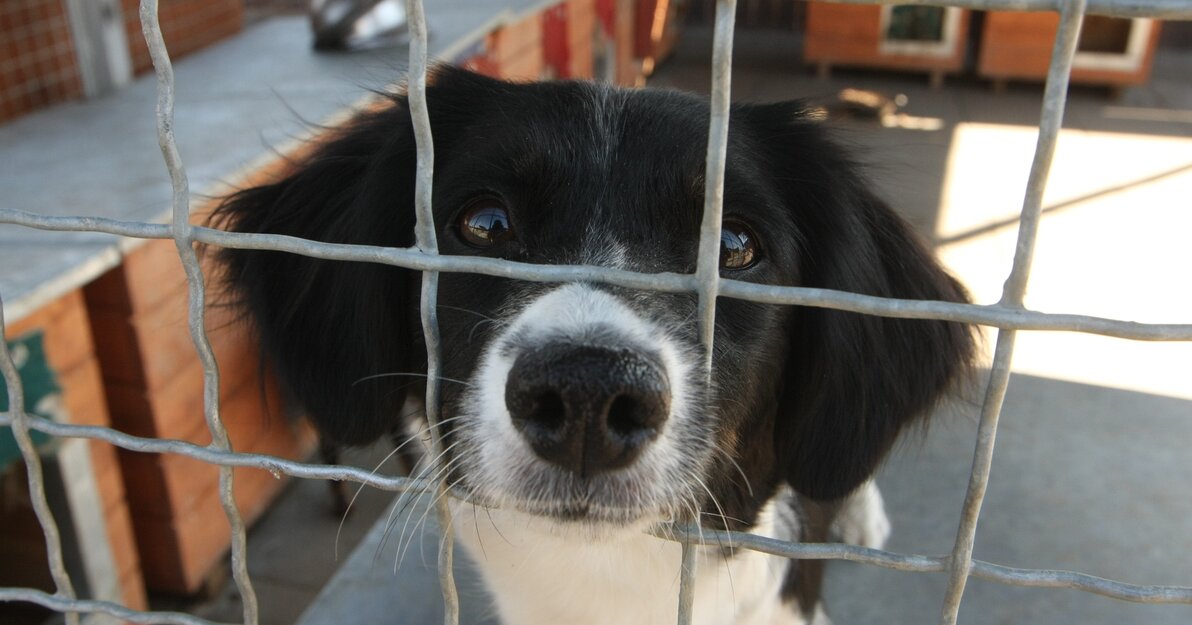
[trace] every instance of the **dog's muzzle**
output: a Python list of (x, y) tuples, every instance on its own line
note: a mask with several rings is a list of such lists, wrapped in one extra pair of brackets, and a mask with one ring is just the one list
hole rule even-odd
[(505, 391), (505, 401), (514, 426), (540, 458), (582, 477), (587, 477), (628, 466), (658, 435), (670, 411), (671, 388), (659, 358), (631, 348), (552, 343), (519, 354), (508, 375)]

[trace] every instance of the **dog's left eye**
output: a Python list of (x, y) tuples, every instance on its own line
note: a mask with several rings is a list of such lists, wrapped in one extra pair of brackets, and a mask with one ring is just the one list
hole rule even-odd
[(732, 270), (739, 270), (751, 267), (756, 263), (759, 257), (757, 240), (752, 231), (745, 225), (736, 221), (727, 220), (723, 223), (721, 235), (720, 264), (722, 268)]
[(474, 203), (461, 214), (459, 225), (460, 234), (464, 241), (475, 247), (488, 247), (512, 239), (514, 235), (507, 210), (497, 201), (492, 199), (485, 199)]

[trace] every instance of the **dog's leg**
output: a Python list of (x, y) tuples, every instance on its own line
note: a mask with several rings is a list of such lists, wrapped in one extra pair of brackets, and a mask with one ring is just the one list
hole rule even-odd
[[(800, 541), (811, 543), (838, 540), (845, 543), (874, 548), (882, 548), (892, 529), (884, 510), (884, 502), (876, 485), (871, 479), (846, 498), (830, 502), (819, 502), (799, 496), (794, 504), (800, 519)], [(784, 596), (795, 599), (800, 609), (802, 622), (812, 625), (832, 625), (820, 599), (824, 562), (817, 560), (795, 560), (792, 565), (784, 590)]]
[(831, 526), (831, 534), (845, 543), (878, 549), (882, 548), (891, 533), (891, 526), (884, 509), (884, 502), (876, 484), (871, 479), (841, 502), (841, 506)]

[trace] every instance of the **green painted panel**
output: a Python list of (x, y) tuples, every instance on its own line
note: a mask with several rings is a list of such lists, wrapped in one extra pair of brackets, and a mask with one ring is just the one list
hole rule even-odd
[[(62, 405), (61, 389), (46, 357), (43, 332), (36, 331), (8, 342), (9, 349), (18, 370), (24, 395), (26, 411), (31, 414), (56, 421)], [(0, 427), (0, 469), (21, 457), (10, 427)], [(0, 411), (8, 411), (9, 399), (6, 384), (0, 383)], [(34, 443), (40, 445), (49, 440), (50, 436), (35, 432), (31, 432)]]

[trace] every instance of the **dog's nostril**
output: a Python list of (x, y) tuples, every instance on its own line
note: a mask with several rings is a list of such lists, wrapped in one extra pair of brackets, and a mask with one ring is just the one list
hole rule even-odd
[(620, 395), (614, 399), (608, 410), (607, 421), (608, 429), (613, 433), (625, 439), (630, 440), (643, 434), (645, 430), (651, 429), (647, 425), (650, 419), (649, 409), (636, 399), (627, 395)]
[(526, 418), (532, 421), (540, 427), (551, 430), (557, 430), (564, 426), (566, 415), (566, 408), (562, 397), (556, 392), (544, 392), (536, 398), (533, 409), (529, 413)]

